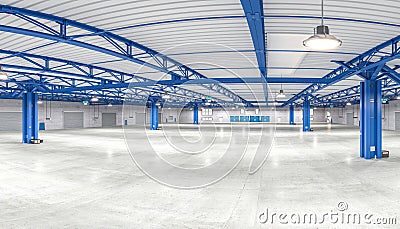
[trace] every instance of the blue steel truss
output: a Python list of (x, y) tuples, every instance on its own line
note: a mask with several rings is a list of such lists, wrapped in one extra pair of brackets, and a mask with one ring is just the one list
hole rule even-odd
[[(104, 30), (68, 19), (30, 10), (3, 5), (0, 5), (0, 13), (3, 13), (15, 16), (15, 17), (28, 22), (35, 26), (36, 30), (13, 27), (5, 25), (0, 25), (0, 31), (13, 33), (40, 38), (57, 42), (64, 43), (91, 50), (106, 54), (112, 56), (154, 69), (171, 76), (171, 80), (182, 79), (202, 79), (207, 77), (193, 69), (170, 58), (156, 51), (131, 40), (125, 38), (108, 31)], [(230, 98), (235, 102), (240, 102), (251, 106), (251, 104), (231, 91), (220, 85), (204, 85), (204, 87), (210, 90), (224, 95)], [(106, 44), (111, 44), (113, 49), (108, 48), (81, 41), (77, 39), (88, 36), (93, 36), (100, 37), (106, 41)], [(69, 35), (68, 31), (72, 29), (78, 29), (83, 34), (77, 35)], [(145, 61), (149, 59), (153, 60), (155, 64)], [(53, 29), (53, 25), (58, 25), (58, 29)], [(80, 70), (84, 70), (77, 67), (75, 67)]]
[[(315, 106), (330, 106), (328, 105), (341, 106), (346, 105), (346, 103), (358, 104), (360, 100), (360, 86), (358, 85), (323, 96), (319, 97), (314, 97), (311, 103)], [(400, 85), (395, 81), (390, 78), (380, 79), (382, 86), (382, 98), (386, 98), (389, 100), (397, 100), (400, 95)]]
[(371, 76), (378, 76), (377, 72), (378, 73), (382, 71), (385, 66), (387, 62), (400, 58), (400, 47), (399, 43), (400, 39), (400, 35), (381, 44), (356, 57), (351, 60), (347, 62), (338, 62), (341, 66), (333, 71), (324, 76), (323, 79), (327, 79), (329, 82), (325, 84), (313, 84), (308, 87), (285, 102), (282, 106), (285, 106), (293, 103), (300, 99), (302, 99), (306, 96), (314, 93), (331, 85), (355, 75), (358, 75), (363, 78), (367, 79)]
[[(79, 94), (83, 97), (97, 96), (106, 99), (108, 95), (110, 100), (114, 100), (122, 99), (127, 95), (136, 95), (137, 98), (143, 100), (148, 96), (161, 96), (165, 93), (168, 93), (176, 99), (176, 95), (198, 100), (207, 96), (186, 89), (175, 87), (184, 84), (207, 85), (215, 91), (220, 90), (218, 84), (223, 83), (227, 84), (254, 83), (265, 83), (260, 77), (250, 78), (224, 78), (202, 79), (182, 79), (154, 81), (137, 75), (115, 70), (58, 58), (51, 57), (5, 50), (0, 50), (0, 54), (6, 54), (7, 56), (0, 59), (0, 64), (3, 68), (3, 71), (14, 74), (8, 81), (1, 83), (8, 88), (23, 89), (25, 85), (35, 85), (39, 92), (55, 94), (78, 92), (71, 95), (74, 102)], [(268, 82), (273, 83), (323, 83), (327, 80), (314, 78), (268, 78)], [(24, 60), (26, 62), (22, 64), (2, 64), (2, 62), (11, 58), (19, 63)], [(215, 98), (216, 103), (226, 104), (229, 102)], [(180, 102), (188, 102), (188, 100), (181, 100)], [(67, 100), (66, 95), (61, 98)], [(16, 96), (21, 94), (15, 94), (12, 98)], [(119, 104), (115, 100), (114, 103)]]
[[(242, 79), (216, 79), (217, 83), (203, 83), (206, 81), (194, 81), (198, 79), (207, 79), (204, 75), (154, 50), (108, 31), (63, 18), (30, 10), (0, 5), (0, 13), (12, 15), (33, 25), (33, 29), (18, 28), (0, 24), (0, 31), (15, 33), (73, 45), (102, 53), (148, 67), (171, 76), (171, 80), (166, 80), (151, 87), (154, 81), (136, 75), (76, 62), (24, 53), (0, 50), (0, 53), (9, 55), (1, 60), (18, 57), (28, 64), (23, 66), (5, 64), (1, 64), (8, 72), (16, 74), (8, 82), (4, 82), (0, 87), (0, 98), (20, 98), (27, 85), (34, 85), (43, 99), (50, 99), (67, 101), (72, 100), (78, 100), (86, 97), (99, 96), (105, 100), (110, 100), (117, 104), (129, 97), (134, 101), (139, 101), (150, 96), (161, 96), (166, 92), (171, 93), (174, 102), (183, 103), (203, 98), (207, 95), (177, 87), (181, 84), (197, 84), (232, 99), (232, 101), (213, 99), (219, 103), (242, 103), (252, 107), (252, 104), (224, 87), (218, 83), (260, 83), (264, 85), (268, 83), (313, 83), (309, 87), (285, 102), (282, 106), (292, 104), (299, 105), (297, 101), (308, 95), (314, 104), (325, 104), (328, 100), (332, 103), (336, 102), (327, 97), (315, 99), (312, 94), (335, 83), (355, 75), (366, 78), (370, 75), (376, 75), (378, 80), (385, 76), (390, 77), (392, 83), (400, 84), (400, 74), (396, 71), (399, 67), (391, 68), (385, 63), (400, 57), (399, 36), (379, 45), (347, 62), (336, 61), (341, 66), (322, 78), (313, 80), (300, 78), (296, 81), (294, 78), (280, 79), (267, 78), (266, 49), (262, 0), (253, 1), (247, 0), (241, 0), (245, 16), (234, 16), (240, 18), (246, 17), (254, 45), (259, 69), (261, 73), (261, 82), (254, 78)], [(92, 44), (78, 40), (84, 37), (98, 37), (104, 40), (104, 46)], [(383, 84), (383, 89), (391, 92), (390, 96), (397, 96), (397, 89), (388, 89)], [(78, 35), (69, 35), (70, 28), (80, 32)], [(133, 88), (127, 88), (127, 82), (133, 82)], [(330, 20), (340, 20), (340, 18), (333, 18)], [(75, 71), (64, 71), (72, 68)], [(111, 44), (112, 49), (106, 48)], [(349, 96), (349, 100), (355, 98)], [(298, 18), (303, 16), (292, 16)]]

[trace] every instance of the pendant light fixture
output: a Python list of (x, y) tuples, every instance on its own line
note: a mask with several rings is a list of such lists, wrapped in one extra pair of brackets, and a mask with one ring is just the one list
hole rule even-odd
[(317, 26), (314, 30), (314, 35), (309, 38), (308, 39), (303, 41), (303, 45), (309, 48), (319, 50), (327, 50), (337, 48), (341, 46), (343, 42), (334, 36), (329, 34), (329, 27), (325, 25), (324, 24), (324, 0), (321, 0), (321, 25)]
[(99, 98), (96, 96), (94, 96), (91, 100), (91, 102), (99, 102)]
[(3, 71), (2, 67), (0, 65), (0, 80), (8, 80), (8, 74), (7, 73)]
[(171, 98), (169, 94), (167, 92), (161, 96), (163, 97), (161, 98), (168, 100), (166, 99), (170, 99)]
[[(283, 89), (283, 85), (281, 82), (281, 87), (279, 92), (276, 97), (277, 99), (280, 98), (278, 99), (282, 99), (286, 98), (286, 95), (284, 93)], [(282, 76), (281, 74), (281, 78), (282, 80)]]

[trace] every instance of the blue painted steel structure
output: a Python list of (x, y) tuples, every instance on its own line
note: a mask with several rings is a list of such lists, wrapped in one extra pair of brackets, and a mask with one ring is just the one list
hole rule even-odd
[[(46, 32), (45, 33), (31, 30), (27, 30), (5, 26), (1, 26), (0, 30), (44, 38), (54, 40), (60, 42), (71, 44), (108, 54), (121, 57), (121, 59), (127, 59), (136, 63), (141, 64), (171, 75), (171, 79), (189, 78), (193, 76), (193, 78), (203, 78), (184, 66), (171, 59), (157, 52), (139, 44), (114, 34), (110, 31), (101, 30), (84, 24), (51, 15), (24, 9), (1, 5), (0, 12), (13, 15), (21, 19), (29, 22)], [(262, 21), (264, 20), (262, 5), (262, 1), (249, 1), (241, 1), (248, 20), (253, 40), (255, 43), (255, 49), (260, 70), (266, 77), (265, 37), (264, 29)], [(95, 46), (82, 42), (76, 40), (86, 36), (96, 36), (101, 37), (115, 48), (115, 50), (106, 50), (102, 47)], [(68, 36), (67, 27), (73, 27), (86, 32), (79, 35)], [(35, 17), (59, 24), (59, 30), (53, 29), (41, 21), (35, 20)], [(292, 16), (278, 15), (268, 16), (274, 18), (284, 17), (297, 18), (312, 18), (312, 17), (297, 15)], [(159, 65), (150, 64), (143, 60), (150, 57)], [(340, 20), (353, 21), (352, 19), (334, 18), (327, 18), (327, 20)], [(380, 24), (375, 22), (354, 20), (358, 22)], [(141, 53), (134, 53), (133, 50), (141, 50)], [(234, 18), (239, 18), (244, 16), (236, 16)], [(210, 18), (204, 18), (204, 20), (210, 20)], [(398, 26), (389, 24), (386, 26)], [(313, 87), (320, 83), (314, 83)], [(396, 43), (396, 38), (392, 40)], [(140, 58), (146, 55), (146, 58)], [(385, 53), (377, 51), (381, 54)], [(175, 67), (175, 70), (170, 70)]]
[(157, 130), (158, 128), (159, 123), (158, 116), (158, 109), (157, 102), (156, 100), (152, 100), (150, 103), (150, 130)]
[(309, 97), (307, 96), (306, 96), (303, 103), (303, 132), (309, 132), (311, 129), (311, 117), (310, 110), (311, 110)]
[(294, 114), (295, 108), (294, 110), (294, 105), (290, 105), (289, 116), (289, 124), (291, 125), (295, 125), (294, 116), (295, 116)]
[[(358, 75), (364, 78), (368, 77), (364, 74), (367, 72), (371, 72), (372, 69), (376, 71), (377, 75), (387, 62), (400, 58), (400, 47), (399, 43), (400, 39), (400, 35), (381, 44), (354, 58), (346, 63), (342, 62), (340, 67), (329, 73), (322, 78), (329, 80), (329, 82), (325, 84), (313, 84), (308, 87), (285, 102), (282, 106), (286, 106), (295, 102), (310, 94), (316, 93), (316, 92), (340, 81), (348, 78), (355, 75)], [(377, 60), (374, 62), (371, 60)]]
[(375, 79), (366, 80), (360, 84), (360, 150), (360, 157), (367, 159), (375, 158), (382, 158), (382, 115), (381, 86), (381, 82)]
[[(19, 58), (35, 65), (36, 67), (13, 64), (1, 64), (5, 72), (16, 74), (10, 80), (6, 81), (6, 87), (15, 90), (22, 89), (21, 85), (29, 84), (38, 88), (36, 89), (44, 94), (51, 94), (54, 98), (56, 93), (63, 95), (63, 100), (68, 102), (68, 95), (71, 95), (71, 101), (76, 101), (77, 98), (86, 99), (92, 96), (98, 96), (110, 103), (115, 104), (121, 104), (123, 100), (132, 97), (133, 101), (139, 101), (139, 104), (144, 104), (149, 96), (159, 96), (167, 92), (171, 95), (171, 99), (177, 103), (186, 103), (194, 99), (200, 100), (207, 95), (174, 86), (193, 81), (188, 79), (184, 80), (171, 80), (157, 81), (151, 80), (131, 74), (106, 68), (71, 61), (62, 59), (23, 53), (19, 53), (0, 49), (0, 53), (7, 54), (11, 56)], [(215, 102), (225, 105), (231, 103), (214, 97)], [(20, 94), (13, 94), (12, 98), (19, 98)], [(198, 79), (198, 84), (203, 83), (205, 79)], [(219, 81), (209, 81), (208, 84), (214, 84)], [(211, 85), (215, 90), (219, 90), (215, 85)], [(79, 70), (78, 74), (70, 69)], [(25, 80), (19, 80), (22, 78), (28, 78)], [(51, 68), (45, 66), (56, 66)]]
[[(342, 106), (349, 102), (354, 104), (359, 103), (360, 97), (360, 86), (354, 86), (349, 88), (332, 93), (324, 96), (316, 97), (312, 100), (313, 106), (327, 106), (331, 105), (338, 106)], [(391, 100), (397, 100), (397, 98), (400, 94), (400, 85), (395, 81), (390, 78), (384, 78), (380, 80), (382, 84), (382, 97)]]
[[(15, 52), (7, 50), (0, 50), (0, 53), (7, 54), (7, 57), (0, 58), (0, 64), (2, 60), (12, 57), (18, 58), (22, 61), (26, 61), (35, 66), (27, 66), (15, 64), (2, 64), (5, 72), (15, 74), (9, 82), (9, 85), (15, 84), (13, 88), (18, 89), (18, 85), (29, 83), (37, 86), (39, 91), (43, 93), (51, 93), (53, 97), (57, 93), (71, 94), (71, 101), (76, 101), (78, 94), (71, 92), (80, 91), (82, 97), (98, 96), (106, 98), (109, 103), (116, 104), (120, 104), (120, 100), (127, 94), (136, 98), (142, 100), (149, 96), (159, 95), (166, 92), (170, 93), (175, 99), (183, 97), (175, 97), (174, 95), (183, 95), (192, 98), (200, 98), (206, 96), (186, 89), (181, 89), (174, 87), (183, 84), (209, 84), (214, 88), (216, 84), (223, 83), (227, 84), (236, 83), (264, 83), (262, 79), (258, 78), (227, 78), (197, 79), (165, 80), (157, 81), (151, 80), (132, 74), (88, 64), (80, 63), (63, 59), (31, 54)], [(323, 79), (311, 78), (268, 78), (268, 83), (324, 83), (328, 81)], [(229, 102), (218, 99), (214, 100), (225, 105)], [(128, 92), (121, 90), (128, 87), (136, 89)], [(24, 77), (29, 79), (21, 82), (19, 79)], [(68, 97), (64, 95), (63, 100), (68, 101)], [(150, 88), (145, 91), (144, 87)], [(70, 70), (79, 70), (77, 72)], [(109, 90), (111, 89), (120, 89), (118, 90)], [(148, 90), (151, 89), (151, 94)], [(49, 66), (55, 66), (50, 68)]]
[[(15, 16), (34, 25), (37, 30), (20, 28), (4, 25), (0, 25), (0, 31), (13, 33), (40, 38), (57, 42), (68, 44), (102, 53), (135, 63), (139, 65), (148, 67), (157, 70), (162, 73), (170, 75), (172, 80), (183, 79), (199, 79), (207, 77), (185, 65), (178, 62), (156, 51), (131, 40), (125, 38), (108, 31), (103, 30), (95, 27), (64, 18), (35, 11), (19, 8), (4, 5), (0, 5), (0, 13), (3, 13)], [(236, 102), (241, 102), (250, 106), (248, 102), (236, 94), (220, 85), (204, 85), (204, 87), (210, 90), (224, 95)], [(105, 39), (104, 47), (77, 40), (86, 36), (96, 36)], [(81, 31), (82, 35), (69, 35), (68, 31), (73, 28)], [(41, 21), (45, 19), (47, 23), (57, 23), (60, 29), (56, 30)], [(113, 47), (113, 49), (106, 48), (110, 43)], [(148, 59), (153, 60), (156, 64), (149, 63)]]
[(38, 139), (38, 132), (39, 128), (38, 117), (38, 106), (37, 102), (38, 100), (38, 96), (34, 89), (30, 87), (31, 88), (28, 88), (26, 93), (23, 93), (22, 106), (22, 139), (23, 143), (27, 143), (30, 144), (32, 139)]
[(198, 124), (199, 124), (198, 114), (199, 112), (198, 105), (195, 105), (193, 108), (193, 124), (197, 125)]
[[(258, 64), (258, 66), (262, 79), (267, 80), (267, 71), (266, 48), (266, 43), (264, 22), (264, 18), (263, 1), (261, 0), (241, 0), (242, 7), (246, 16), (254, 47)], [(268, 92), (267, 81), (263, 86), (265, 100), (268, 101)]]
[[(0, 31), (36, 37), (59, 43), (63, 43), (95, 51), (135, 63), (168, 75), (170, 79), (156, 82), (136, 75), (72, 61), (0, 49), (0, 53), (9, 55), (0, 59), (0, 61), (17, 57), (26, 62), (26, 65), (10, 64), (1, 64), (5, 71), (14, 74), (11, 79), (0, 86), (0, 98), (23, 98), (24, 126), (23, 130), (24, 142), (37, 137), (37, 99), (67, 101), (81, 101), (97, 95), (103, 103), (122, 104), (125, 100), (137, 104), (146, 104), (148, 98), (159, 98), (167, 92), (172, 98), (169, 104), (174, 105), (201, 103), (206, 95), (178, 87), (183, 84), (199, 85), (212, 91), (227, 97), (230, 101), (214, 98), (211, 106), (230, 106), (236, 103), (253, 106), (252, 102), (245, 100), (219, 84), (238, 83), (261, 83), (264, 87), (264, 94), (268, 105), (267, 83), (313, 83), (309, 87), (285, 102), (283, 106), (290, 105), (290, 123), (294, 122), (294, 115), (291, 110), (303, 99), (303, 129), (310, 126), (310, 104), (324, 106), (333, 105), (341, 105), (349, 101), (356, 103), (359, 99), (362, 109), (361, 137), (361, 156), (365, 158), (381, 157), (381, 105), (380, 98), (384, 96), (393, 99), (399, 95), (400, 74), (396, 71), (399, 67), (389, 67), (386, 63), (400, 57), (400, 35), (362, 54), (347, 53), (346, 55), (358, 55), (348, 62), (335, 61), (341, 66), (320, 79), (302, 78), (284, 78), (276, 79), (267, 77), (266, 44), (264, 18), (293, 18), (310, 19), (319, 17), (296, 15), (276, 15), (264, 16), (262, 0), (240, 0), (246, 16), (228, 16), (191, 19), (181, 19), (169, 21), (148, 23), (135, 27), (192, 20), (212, 20), (222, 18), (246, 18), (254, 45), (256, 55), (261, 77), (241, 79), (231, 78), (219, 78), (208, 81), (204, 75), (158, 52), (133, 41), (112, 33), (123, 28), (106, 31), (71, 20), (30, 10), (0, 5), (0, 13), (12, 15), (23, 21), (30, 23), (30, 29), (0, 25)], [(365, 80), (361, 85), (320, 97), (312, 95), (318, 91), (354, 75), (358, 75)], [(158, 129), (158, 109), (155, 101), (151, 101), (151, 129)], [(326, 18), (328, 20), (337, 20), (400, 27), (400, 25), (387, 23), (345, 18)], [(102, 39), (104, 43), (92, 43), (78, 40), (85, 37), (96, 37)], [(76, 30), (73, 36), (68, 33), (71, 28)], [(278, 52), (288, 52), (297, 50), (274, 50)], [(284, 67), (275, 67), (275, 69), (284, 69)], [(197, 117), (194, 113), (194, 124)]]

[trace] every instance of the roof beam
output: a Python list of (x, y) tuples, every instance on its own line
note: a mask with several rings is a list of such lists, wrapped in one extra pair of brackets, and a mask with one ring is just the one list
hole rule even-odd
[[(265, 80), (267, 77), (267, 72), (266, 49), (266, 45), (265, 34), (264, 21), (263, 0), (241, 0), (242, 7), (244, 11), (252, 39), (253, 43), (258, 64), (258, 67), (260, 72), (261, 78)], [(268, 90), (266, 82), (263, 86), (265, 100), (268, 101)]]
[[(329, 73), (322, 78), (324, 79), (328, 79), (329, 83), (323, 85), (319, 84), (313, 84), (308, 87), (285, 102), (282, 106), (288, 105), (300, 99), (309, 94), (312, 94), (318, 91), (336, 83), (352, 76), (364, 73), (368, 71), (373, 72), (372, 76), (377, 75), (377, 71), (381, 69), (387, 62), (400, 58), (400, 45), (398, 45), (400, 40), (400, 35), (392, 39), (385, 42), (375, 47), (360, 55), (345, 63), (340, 67)], [(391, 50), (389, 52), (385, 52), (386, 48)], [(375, 62), (372, 62), (373, 59), (379, 59)]]
[(384, 71), (388, 73), (387, 75), (398, 84), (400, 85), (400, 73), (397, 72), (386, 65), (383, 68)]
[[(333, 93), (316, 98), (313, 100), (313, 104), (334, 104), (339, 102), (341, 103), (345, 103), (350, 101), (352, 102), (356, 101), (353, 99), (358, 99), (358, 98), (360, 94), (360, 87), (359, 85), (351, 87)], [(396, 96), (398, 95), (400, 89), (400, 85), (395, 81), (389, 78), (386, 78), (381, 80), (382, 84), (382, 91), (384, 96), (388, 96), (390, 97), (391, 95)]]
[[(186, 78), (191, 77), (192, 79), (207, 78), (207, 77), (185, 65), (156, 51), (136, 42), (110, 32), (91, 26), (64, 18), (39, 12), (5, 5), (0, 5), (0, 13), (5, 13), (16, 16), (31, 23), (41, 29), (45, 29), (47, 33), (38, 31), (19, 28), (4, 25), (0, 25), (0, 31), (8, 32), (50, 40), (68, 44), (87, 49), (102, 53), (133, 62), (140, 65), (149, 67), (169, 75), (174, 79)], [(69, 35), (67, 29), (71, 27), (76, 28), (103, 38), (107, 43), (111, 43), (114, 47), (115, 51), (101, 46), (75, 40), (75, 37)], [(249, 103), (231, 91), (219, 85), (216, 87), (205, 87), (210, 90), (221, 94), (221, 93), (237, 102)], [(39, 21), (32, 18), (38, 18), (59, 24), (60, 30), (56, 31), (46, 29), (50, 27)], [(134, 57), (132, 50), (134, 48), (139, 50), (145, 54), (142, 59)], [(161, 64), (157, 65), (144, 61), (145, 57), (150, 57), (155, 60), (161, 59)]]
[(252, 39), (257, 59), (259, 69), (263, 77), (266, 77), (266, 67), (267, 69), (266, 58), (265, 36), (264, 21), (263, 4), (262, 0), (241, 0), (241, 2), (248, 24)]
[[(99, 90), (117, 88), (132, 88), (136, 87), (140, 88), (145, 87), (150, 87), (156, 85), (166, 85), (170, 86), (177, 85), (204, 85), (226, 84), (263, 84), (263, 80), (259, 78), (242, 78), (244, 79), (236, 78), (214, 78), (210, 79), (184, 80), (172, 80), (150, 81), (143, 82), (121, 83), (116, 83), (102, 84), (90, 86), (72, 87), (66, 87), (56, 90), (51, 91), (57, 93), (65, 93), (73, 91), (94, 90)], [(312, 83), (319, 82), (323, 84), (324, 80), (312, 78), (301, 79), (297, 78), (268, 78), (268, 82), (275, 83), (299, 83), (303, 84), (309, 80), (308, 83)]]
[[(0, 50), (0, 53), (11, 55), (14, 58), (21, 58), (21, 60), (29, 59), (35, 66), (31, 67), (20, 65), (1, 64), (2, 59), (0, 59), (0, 66), (3, 66), (3, 71), (17, 74), (17, 76), (11, 77), (10, 83), (11, 82), (18, 84), (27, 83), (25, 82), (18, 82), (18, 80), (21, 76), (30, 78), (32, 82), (35, 82), (34, 75), (40, 77), (40, 85), (55, 89), (67, 87), (77, 87), (81, 85), (89, 85), (101, 91), (101, 85), (107, 84), (126, 83), (142, 83), (141, 87), (153, 87), (157, 85), (157, 81), (149, 79), (132, 74), (110, 69), (63, 59), (44, 56), (25, 53), (15, 52), (7, 50)], [(174, 84), (170, 83), (165, 86), (163, 90), (170, 91), (176, 90)], [(226, 103), (229, 102), (221, 99), (213, 98), (213, 100), (222, 103)], [(61, 70), (58, 66), (51, 68), (47, 66), (53, 65), (55, 66), (61, 64), (63, 66)], [(68, 71), (70, 69), (75, 69), (80, 69), (79, 73)], [(181, 89), (183, 92), (194, 93), (193, 91), (185, 89)], [(196, 93), (196, 97), (200, 97), (207, 96), (200, 93)], [(125, 87), (112, 87), (115, 88), (127, 88)], [(165, 93), (162, 89), (159, 93)], [(171, 97), (175, 94), (171, 93)]]

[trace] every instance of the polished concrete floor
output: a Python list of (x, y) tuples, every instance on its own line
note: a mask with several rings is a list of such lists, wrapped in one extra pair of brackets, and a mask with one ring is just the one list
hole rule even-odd
[[(358, 157), (359, 129), (336, 125), (314, 125), (315, 132), (302, 133), (299, 126), (277, 126), (271, 152), (265, 163), (257, 173), (249, 175), (249, 165), (260, 141), (252, 141), (259, 136), (259, 126), (254, 126), (246, 133), (245, 126), (233, 126), (234, 133), (241, 131), (250, 139), (246, 141), (246, 154), (235, 168), (221, 180), (205, 187), (194, 189), (179, 189), (160, 184), (160, 179), (151, 179), (134, 163), (128, 151), (122, 128), (48, 131), (39, 134), (46, 142), (40, 145), (20, 145), (20, 133), (0, 132), (0, 228), (27, 227), (33, 228), (62, 227), (85, 228), (93, 227), (112, 228), (116, 227), (131, 228), (294, 228), (297, 219), (289, 223), (279, 222), (276, 217), (271, 224), (271, 216), (264, 225), (267, 208), (269, 212), (301, 215), (309, 213), (321, 214), (334, 212), (369, 213), (376, 217), (400, 217), (400, 132), (384, 132), (384, 148), (390, 150), (390, 158), (379, 160), (365, 160)], [(232, 129), (229, 125), (203, 126), (201, 131), (191, 125), (165, 126), (163, 131), (150, 132), (148, 138), (156, 150), (164, 145), (165, 133), (173, 140), (180, 134), (187, 142), (212, 141), (207, 146), (210, 152), (198, 157), (198, 164), (187, 155), (174, 155), (174, 149), (165, 145), (166, 158), (182, 165), (213, 165), (206, 159), (217, 160), (221, 152), (235, 154), (235, 149), (242, 150), (243, 142), (228, 134)], [(342, 224), (326, 220), (320, 224), (299, 224), (301, 228), (365, 228), (384, 228), (389, 226)], [(131, 144), (129, 151), (143, 150), (145, 138)], [(165, 181), (183, 185), (192, 181), (179, 183), (176, 173), (171, 181), (166, 175)], [(221, 139), (233, 142), (233, 148), (224, 148)], [(181, 140), (171, 143), (179, 148)], [(268, 150), (269, 140), (266, 140), (265, 156)], [(149, 160), (144, 167), (154, 165)], [(135, 135), (135, 127), (130, 132)]]

